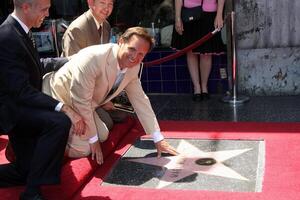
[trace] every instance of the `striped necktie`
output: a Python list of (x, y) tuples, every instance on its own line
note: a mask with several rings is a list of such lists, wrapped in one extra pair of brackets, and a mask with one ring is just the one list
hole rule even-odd
[(31, 41), (34, 48), (36, 48), (36, 45), (35, 40), (31, 31), (29, 29), (28, 36)]

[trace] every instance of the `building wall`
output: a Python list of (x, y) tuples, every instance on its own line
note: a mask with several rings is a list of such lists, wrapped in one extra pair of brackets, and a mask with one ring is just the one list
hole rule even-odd
[(253, 95), (295, 95), (300, 94), (300, 15), (296, 13), (300, 11), (300, 0), (294, 0), (282, 1), (278, 0), (235, 0), (236, 25), (236, 42), (238, 70), (238, 85), (239, 91)]
[[(146, 93), (183, 94), (189, 94), (193, 93), (193, 87), (187, 66), (186, 57), (185, 55), (174, 59), (157, 65), (145, 67), (144, 66), (141, 78), (142, 85)], [(228, 92), (227, 62), (227, 54), (218, 56), (213, 56), (212, 70), (209, 78), (208, 85), (208, 89), (210, 93), (215, 94), (220, 94)], [(176, 52), (170, 48), (164, 47), (166, 48), (156, 48), (146, 55), (144, 62), (156, 60), (172, 54)]]

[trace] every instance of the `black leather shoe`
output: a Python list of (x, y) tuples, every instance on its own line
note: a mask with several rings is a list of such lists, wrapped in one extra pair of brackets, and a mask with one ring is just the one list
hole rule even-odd
[(198, 94), (193, 94), (193, 98), (192, 96), (193, 101), (198, 102), (199, 102), (203, 99), (202, 98), (201, 94), (197, 93)]
[(38, 193), (38, 194), (33, 195), (29, 195), (24, 193), (21, 193), (20, 196), (20, 198), (18, 199), (23, 200), (46, 200), (42, 195)]
[(202, 93), (201, 96), (202, 96), (202, 100), (209, 100), (210, 99), (210, 95), (207, 93)]

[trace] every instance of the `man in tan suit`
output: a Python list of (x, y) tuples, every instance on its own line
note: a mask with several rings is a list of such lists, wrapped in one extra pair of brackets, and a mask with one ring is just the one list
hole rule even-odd
[(93, 45), (108, 43), (110, 38), (110, 33), (111, 29), (110, 25), (106, 19), (110, 16), (113, 8), (113, 0), (87, 0), (88, 6), (89, 6), (89, 10), (81, 15), (70, 24), (63, 36), (62, 41), (62, 56), (67, 57), (72, 55), (76, 53), (80, 50), (86, 47)]
[[(162, 151), (176, 155), (176, 150), (167, 143), (162, 135), (155, 115), (153, 111), (149, 100), (142, 88), (138, 75), (140, 68), (140, 64), (147, 53), (153, 46), (153, 39), (146, 30), (140, 27), (134, 27), (128, 29), (121, 37), (118, 44), (106, 44), (87, 47), (72, 57), (70, 61), (63, 66), (60, 70), (55, 73), (51, 73), (45, 76), (43, 83), (43, 89), (46, 93), (68, 105), (81, 114), (86, 124), (86, 130), (83, 136), (70, 135), (67, 148), (67, 152), (70, 157), (81, 157), (86, 156), (92, 153), (92, 158), (96, 157), (97, 163), (103, 164), (103, 158), (99, 140), (102, 142), (106, 140), (109, 132), (105, 124), (98, 116), (95, 111), (96, 108), (109, 102), (124, 89), (146, 133), (151, 134), (155, 143), (159, 157)], [(111, 95), (110, 92), (114, 86), (117, 86), (115, 91)]]
[[(110, 38), (110, 33), (111, 29), (110, 25), (106, 19), (109, 17), (112, 11), (113, 7), (114, 0), (89, 0), (87, 1), (89, 8), (89, 10), (80, 16), (70, 24), (63, 37), (62, 42), (62, 56), (67, 57), (71, 56), (76, 53), (80, 50), (89, 46), (108, 43)], [(128, 115), (124, 112), (116, 110), (111, 110), (111, 107), (108, 105), (104, 105), (96, 110), (98, 114), (109, 130), (113, 127), (114, 122), (122, 122)]]

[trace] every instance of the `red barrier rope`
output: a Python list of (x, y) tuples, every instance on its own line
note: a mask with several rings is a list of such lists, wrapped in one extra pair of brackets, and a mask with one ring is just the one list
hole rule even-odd
[(142, 65), (147, 66), (157, 65), (162, 63), (176, 58), (185, 54), (189, 51), (199, 46), (208, 40), (215, 34), (220, 30), (216, 29), (214, 31), (207, 34), (198, 40), (194, 43), (188, 46), (181, 50), (169, 55), (162, 58), (147, 62), (142, 63), (144, 64)]

